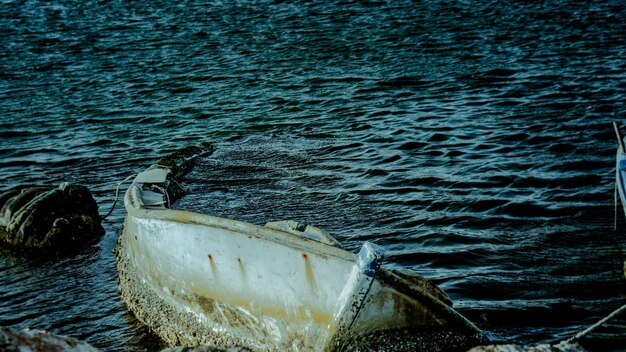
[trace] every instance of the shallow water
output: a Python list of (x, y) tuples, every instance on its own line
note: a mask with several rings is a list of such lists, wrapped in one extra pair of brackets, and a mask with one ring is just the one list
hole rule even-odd
[[(561, 339), (596, 321), (625, 302), (626, 284), (622, 270), (626, 244), (626, 223), (620, 219), (620, 231), (613, 232), (613, 167), (616, 142), (609, 122), (626, 117), (626, 11), (621, 1), (551, 1), (539, 4), (514, 4), (494, 2), (309, 2), (305, 3), (259, 2), (236, 3), (84, 1), (2, 1), (0, 9), (0, 191), (22, 184), (55, 184), (65, 180), (89, 186), (105, 213), (111, 207), (115, 183), (153, 163), (158, 157), (181, 146), (205, 140), (217, 142), (217, 153), (203, 160), (186, 181), (193, 194), (178, 205), (259, 223), (280, 218), (304, 220), (330, 231), (351, 250), (367, 239), (385, 247), (390, 266), (414, 269), (438, 283), (453, 298), (456, 307), (496, 340), (531, 342)], [(119, 206), (105, 224), (106, 234), (98, 244), (72, 258), (27, 260), (4, 253), (0, 258), (0, 326), (41, 328), (78, 337), (104, 349), (155, 350), (159, 344), (132, 320), (118, 297), (112, 251), (123, 221), (124, 209)]]

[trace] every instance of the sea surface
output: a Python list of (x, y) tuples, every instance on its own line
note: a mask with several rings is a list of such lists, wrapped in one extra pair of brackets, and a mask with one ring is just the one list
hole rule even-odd
[[(622, 269), (626, 253), (626, 224), (621, 213), (614, 232), (614, 157), (617, 144), (610, 121), (626, 122), (626, 5), (622, 0), (523, 2), (495, 1), (123, 1), (1, 0), (0, 5), (0, 192), (21, 185), (55, 185), (64, 180), (84, 185), (92, 191), (103, 215), (111, 208), (117, 183), (173, 150), (202, 141), (214, 141), (217, 152), (201, 160), (183, 184), (192, 192), (176, 206), (257, 223), (280, 219), (302, 220), (330, 231), (347, 249), (356, 251), (365, 240), (384, 246), (388, 266), (415, 270), (440, 285), (452, 297), (455, 307), (496, 341), (528, 343), (566, 339), (626, 302), (626, 280)], [(119, 205), (104, 223), (106, 233), (99, 243), (71, 257), (53, 258), (0, 254), (0, 326), (43, 329), (80, 338), (104, 350), (156, 351), (161, 343), (128, 313), (118, 295), (113, 251), (126, 212)]]

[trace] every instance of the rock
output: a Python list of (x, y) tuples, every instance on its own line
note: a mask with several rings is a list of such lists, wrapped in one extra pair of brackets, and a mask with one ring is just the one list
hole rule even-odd
[(11, 352), (21, 352), (25, 351), (34, 352), (97, 352), (98, 350), (86, 342), (64, 336), (51, 334), (41, 330), (32, 330), (26, 329), (21, 331), (0, 327), (0, 351)]
[(239, 347), (229, 347), (207, 346), (197, 346), (193, 347), (180, 347), (168, 348), (161, 351), (162, 352), (252, 352), (248, 349)]
[(31, 249), (42, 249), (60, 251), (79, 248), (101, 237), (104, 233), (102, 226), (97, 204), (86, 187), (62, 183), (59, 187), (54, 189), (34, 187), (18, 190), (10, 191), (0, 196), (0, 241), (14, 248)]
[(510, 345), (496, 345), (478, 346), (471, 349), (467, 352), (586, 352), (587, 350), (575, 343), (570, 343), (562, 342), (555, 345), (543, 344), (532, 346), (525, 346), (509, 344)]

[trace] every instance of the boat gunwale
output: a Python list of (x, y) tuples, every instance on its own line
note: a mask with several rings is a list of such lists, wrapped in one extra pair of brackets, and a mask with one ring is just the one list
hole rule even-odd
[(284, 245), (288, 245), (296, 249), (313, 253), (325, 257), (334, 256), (342, 260), (353, 262), (357, 261), (357, 255), (338, 247), (301, 236), (271, 228), (238, 220), (214, 216), (191, 211), (166, 208), (150, 209), (146, 207), (141, 200), (140, 192), (142, 184), (133, 183), (128, 189), (125, 195), (124, 202), (128, 217), (147, 219), (151, 219), (203, 226), (234, 232)]

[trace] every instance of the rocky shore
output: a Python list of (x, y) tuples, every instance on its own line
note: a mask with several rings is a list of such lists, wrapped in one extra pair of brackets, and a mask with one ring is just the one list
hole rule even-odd
[(99, 350), (85, 342), (69, 337), (52, 334), (42, 330), (34, 330), (26, 329), (19, 331), (7, 328), (0, 327), (0, 351), (11, 352), (22, 352), (26, 351), (39, 352), (64, 352), (68, 351), (77, 352), (96, 352)]
[[(31, 330), (27, 329), (19, 331), (0, 327), (0, 351), (13, 352), (31, 351), (34, 352), (46, 352), (50, 351), (59, 352), (98, 352), (99, 350), (87, 343), (67, 336), (57, 335), (41, 330)], [(511, 345), (494, 345), (480, 346), (472, 348), (467, 352), (585, 352), (586, 350), (577, 344), (561, 343), (555, 345), (543, 344), (531, 346)], [(233, 346), (232, 347), (210, 346), (196, 346), (194, 347), (176, 347), (163, 349), (161, 352), (251, 352), (247, 349)]]
[[(98, 352), (99, 350), (88, 343), (71, 337), (53, 334), (43, 330), (37, 330), (25, 329), (20, 331), (8, 328), (0, 327), (0, 351), (5, 352)], [(194, 347), (183, 347), (167, 348), (160, 352), (251, 352), (247, 349), (236, 347), (202, 346)]]

